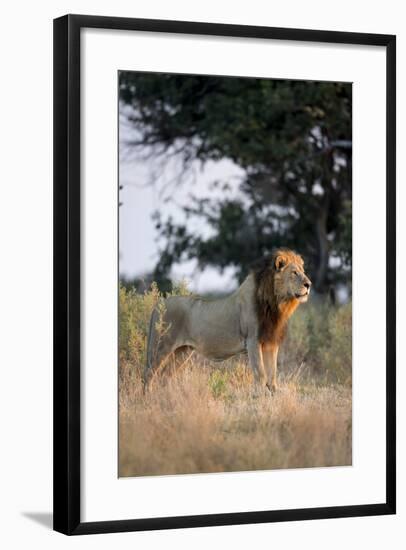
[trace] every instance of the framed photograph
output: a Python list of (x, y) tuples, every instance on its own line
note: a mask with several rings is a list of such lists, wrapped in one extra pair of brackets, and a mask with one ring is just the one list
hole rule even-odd
[(395, 514), (395, 251), (395, 36), (385, 35), (170, 21), (68, 15), (54, 20), (54, 529), (68, 535), (390, 514)]

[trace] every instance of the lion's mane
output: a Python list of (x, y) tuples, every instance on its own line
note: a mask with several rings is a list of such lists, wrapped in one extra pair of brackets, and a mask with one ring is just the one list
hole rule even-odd
[[(256, 309), (258, 318), (259, 332), (259, 338), (262, 343), (267, 342), (279, 345), (283, 340), (286, 334), (287, 321), (298, 305), (297, 299), (290, 297), (286, 300), (283, 292), (278, 294), (275, 290), (275, 279), (278, 269), (276, 264), (277, 260), (282, 262), (281, 266), (296, 260), (303, 261), (299, 255), (288, 249), (280, 248), (273, 251), (271, 255), (263, 259), (253, 267), (253, 273), (255, 281), (255, 291)], [(279, 283), (283, 284), (283, 279)]]

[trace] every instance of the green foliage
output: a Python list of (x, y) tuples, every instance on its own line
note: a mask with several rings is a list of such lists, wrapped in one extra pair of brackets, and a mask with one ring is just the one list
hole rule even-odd
[(221, 398), (225, 396), (227, 392), (227, 386), (229, 378), (229, 373), (223, 370), (215, 370), (210, 373), (209, 380), (209, 386), (213, 396), (216, 399)]
[[(144, 151), (150, 149), (154, 156), (169, 157), (175, 153), (182, 156), (186, 170), (195, 159), (203, 162), (227, 158), (237, 164), (245, 173), (240, 185), (240, 198), (231, 201), (226, 190), (228, 182), (216, 182), (224, 189), (223, 200), (193, 198), (193, 191), (184, 212), (188, 216), (202, 219), (211, 229), (209, 238), (189, 231), (187, 223), (174, 223), (171, 218), (162, 219), (158, 212), (155, 218), (158, 234), (165, 245), (153, 276), (166, 284), (171, 267), (176, 262), (197, 259), (201, 268), (211, 265), (221, 268), (234, 266), (240, 279), (245, 276), (250, 262), (268, 253), (275, 246), (283, 245), (298, 249), (306, 258), (315, 287), (324, 292), (332, 282), (350, 279), (351, 255), (351, 123), (352, 98), (351, 83), (297, 81), (189, 75), (144, 74), (129, 72), (120, 72), (120, 97), (122, 102), (133, 107), (129, 118), (139, 136), (132, 145)], [(334, 268), (329, 262), (330, 255), (342, 261)]]
[(280, 353), (283, 371), (288, 375), (298, 369), (304, 370), (312, 379), (316, 378), (323, 383), (332, 383), (351, 384), (352, 376), (352, 303), (337, 307), (334, 307), (325, 303), (318, 304), (310, 304), (298, 309), (289, 322), (288, 336)]
[(119, 353), (120, 365), (133, 365), (142, 368), (146, 360), (146, 340), (152, 311), (159, 301), (160, 295), (156, 284), (154, 282), (149, 290), (143, 294), (138, 293), (133, 289), (127, 289), (120, 285), (119, 292)]
[(338, 230), (335, 245), (335, 249), (338, 255), (343, 262), (343, 266), (350, 270), (352, 263), (352, 201), (348, 200), (343, 203), (342, 210), (338, 218)]
[(146, 361), (146, 355), (147, 339), (152, 311), (156, 307), (159, 313), (156, 327), (160, 333), (164, 334), (166, 329), (163, 319), (164, 309), (164, 304), (162, 298), (177, 295), (184, 296), (189, 294), (187, 287), (186, 281), (182, 281), (173, 285), (172, 290), (164, 295), (159, 291), (156, 283), (152, 282), (150, 288), (141, 294), (135, 288), (120, 286), (119, 291), (119, 350), (120, 372), (123, 376), (127, 376), (128, 371), (133, 374), (137, 371), (138, 376), (144, 368)]
[(186, 279), (182, 279), (179, 281), (173, 282), (172, 285), (172, 289), (167, 294), (167, 296), (187, 296), (191, 294), (188, 288), (188, 283)]
[(352, 304), (346, 304), (335, 311), (328, 319), (328, 331), (330, 338), (328, 345), (322, 346), (320, 355), (321, 361), (328, 373), (329, 377), (337, 380), (343, 383), (350, 383), (352, 379)]

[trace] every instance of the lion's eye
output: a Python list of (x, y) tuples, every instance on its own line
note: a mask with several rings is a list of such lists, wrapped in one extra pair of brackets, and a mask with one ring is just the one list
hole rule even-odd
[(292, 272), (295, 274), (293, 275), (298, 275), (298, 272), (296, 271)]

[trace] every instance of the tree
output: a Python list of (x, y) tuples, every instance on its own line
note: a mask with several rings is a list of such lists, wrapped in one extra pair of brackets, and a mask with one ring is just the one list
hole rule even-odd
[[(305, 255), (317, 290), (324, 292), (331, 285), (349, 276), (351, 267), (351, 205), (352, 195), (351, 172), (351, 83), (316, 82), (207, 76), (154, 74), (120, 72), (120, 98), (123, 104), (130, 105), (128, 120), (134, 127), (135, 138), (127, 144), (137, 150), (150, 149), (155, 156), (181, 155), (185, 171), (195, 161), (229, 159), (243, 169), (245, 175), (240, 185), (242, 199), (229, 200), (226, 193), (221, 201), (196, 199), (184, 209), (188, 216), (199, 216), (213, 228), (213, 237), (204, 239), (189, 233), (186, 224), (177, 224), (156, 214), (157, 228), (166, 244), (156, 269), (157, 276), (167, 277), (172, 264), (185, 259), (196, 258), (202, 268), (210, 264), (222, 268), (235, 265), (239, 278), (244, 277), (251, 261), (269, 252), (275, 246), (291, 246)], [(217, 185), (226, 186), (228, 182), (218, 182)]]

